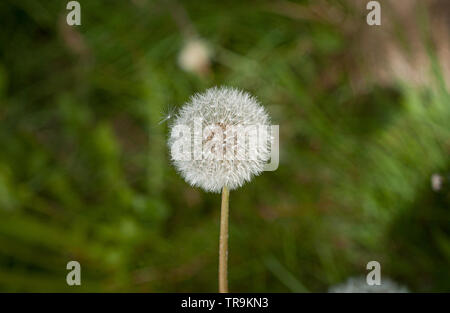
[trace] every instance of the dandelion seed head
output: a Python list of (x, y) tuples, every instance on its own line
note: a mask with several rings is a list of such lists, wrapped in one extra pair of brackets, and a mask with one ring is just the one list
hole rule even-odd
[[(177, 113), (172, 124), (168, 143), (173, 163), (176, 169), (190, 185), (200, 187), (209, 192), (220, 192), (225, 185), (231, 190), (238, 188), (262, 172), (265, 164), (270, 159), (270, 140), (258, 141), (257, 147), (249, 145), (249, 140), (256, 140), (257, 133), (246, 133), (247, 138), (245, 142), (237, 140), (235, 130), (249, 125), (256, 126), (267, 126), (271, 123), (268, 114), (256, 99), (248, 93), (229, 87), (213, 87), (202, 93), (195, 94)], [(176, 126), (185, 125), (194, 130), (196, 120), (200, 120), (203, 132), (199, 133), (193, 132), (192, 137), (187, 138), (185, 144), (190, 144), (197, 141), (202, 143), (201, 158), (197, 159), (191, 150), (192, 159), (186, 160), (181, 160), (175, 157), (174, 151), (179, 135), (176, 130)], [(224, 154), (235, 153), (231, 159), (224, 157), (220, 159), (214, 151), (222, 146)], [(215, 131), (223, 133), (222, 137), (216, 135)], [(210, 132), (206, 131), (209, 126), (214, 126)], [(209, 144), (216, 148), (210, 150)], [(249, 154), (256, 157), (248, 158)]]
[(191, 39), (185, 44), (178, 57), (178, 62), (181, 68), (186, 71), (191, 72), (202, 75), (206, 73), (210, 65), (211, 52), (206, 42), (200, 39)]

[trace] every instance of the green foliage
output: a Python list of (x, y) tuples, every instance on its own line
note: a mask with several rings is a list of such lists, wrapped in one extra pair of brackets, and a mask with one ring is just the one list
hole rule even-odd
[[(238, 292), (325, 292), (329, 286), (354, 275), (365, 275), (367, 261), (376, 260), (382, 264), (382, 275), (388, 275), (416, 291), (450, 291), (450, 189), (447, 182), (439, 192), (431, 191), (429, 181), (433, 172), (449, 176), (450, 98), (434, 59), (435, 84), (421, 89), (401, 83), (386, 88), (372, 83), (363, 95), (353, 91), (346, 67), (340, 62), (350, 39), (330, 25), (315, 20), (289, 19), (267, 9), (269, 1), (253, 2), (229, 1), (189, 1), (181, 2), (200, 35), (212, 45), (214, 54), (211, 72), (202, 78), (181, 70), (176, 61), (184, 40), (170, 1), (82, 1), (82, 26), (65, 26), (66, 1), (9, 0), (0, 2), (0, 225), (0, 291), (57, 291), (216, 292), (220, 197), (188, 186), (171, 166), (166, 145), (167, 123), (158, 124), (166, 107), (182, 105), (192, 94), (214, 85), (225, 84), (248, 90), (266, 104), (276, 124), (280, 124), (281, 164), (276, 172), (267, 172), (230, 195), (230, 290)], [(82, 287), (69, 287), (66, 283), (66, 265), (72, 259), (82, 263)]]

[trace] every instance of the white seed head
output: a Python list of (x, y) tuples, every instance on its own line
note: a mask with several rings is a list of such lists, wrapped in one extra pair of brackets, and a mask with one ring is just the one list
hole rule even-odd
[[(270, 158), (270, 136), (262, 130), (269, 126), (270, 120), (265, 110), (254, 97), (247, 93), (234, 88), (224, 87), (215, 87), (193, 96), (179, 111), (172, 123), (168, 142), (172, 160), (175, 167), (185, 180), (193, 186), (200, 187), (207, 191), (218, 192), (225, 186), (231, 190), (239, 187), (263, 171), (264, 165)], [(187, 152), (187, 158), (181, 158), (176, 154), (180, 146)], [(182, 128), (190, 130), (189, 136), (179, 136)], [(201, 144), (200, 149), (196, 148), (196, 142)], [(245, 141), (240, 136), (245, 135)]]
[(211, 53), (210, 49), (207, 44), (203, 40), (197, 39), (191, 39), (185, 44), (178, 57), (178, 62), (181, 68), (186, 71), (195, 73), (200, 75), (204, 74), (208, 71), (210, 64)]

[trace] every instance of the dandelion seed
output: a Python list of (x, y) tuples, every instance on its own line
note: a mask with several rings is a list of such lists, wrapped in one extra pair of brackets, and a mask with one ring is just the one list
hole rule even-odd
[(162, 113), (163, 118), (158, 122), (158, 125), (160, 125), (167, 121), (171, 120), (176, 114), (176, 107), (172, 106), (167, 106)]

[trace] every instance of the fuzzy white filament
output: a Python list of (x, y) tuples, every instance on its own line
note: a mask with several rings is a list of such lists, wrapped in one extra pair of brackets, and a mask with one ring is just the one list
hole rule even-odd
[[(263, 171), (264, 165), (270, 158), (270, 139), (262, 130), (269, 125), (269, 117), (265, 110), (254, 97), (247, 93), (234, 88), (224, 87), (215, 87), (193, 96), (180, 110), (176, 116), (171, 128), (169, 140), (169, 146), (173, 163), (184, 179), (193, 186), (198, 186), (207, 191), (218, 192), (225, 186), (232, 190), (241, 186)], [(182, 147), (187, 148), (187, 158), (181, 158), (176, 154), (181, 142)], [(181, 127), (190, 133), (180, 140), (180, 131)], [(202, 149), (189, 148), (200, 142)], [(245, 135), (245, 139), (242, 139), (239, 135)], [(200, 132), (195, 130), (201, 128)]]

